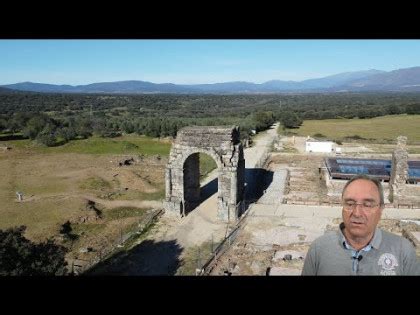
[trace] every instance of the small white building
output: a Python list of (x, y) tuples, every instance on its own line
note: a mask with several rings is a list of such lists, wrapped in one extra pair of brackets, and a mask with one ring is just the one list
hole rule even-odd
[(330, 141), (321, 141), (307, 138), (306, 143), (306, 152), (321, 153), (330, 153), (335, 152), (336, 148), (336, 144), (334, 142)]

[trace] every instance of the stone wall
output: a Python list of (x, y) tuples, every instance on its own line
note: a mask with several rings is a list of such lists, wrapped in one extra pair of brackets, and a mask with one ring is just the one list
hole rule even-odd
[[(340, 179), (330, 179), (329, 175), (327, 170), (325, 174), (324, 172), (324, 176), (326, 180), (326, 184), (328, 191), (328, 196), (331, 202), (334, 203), (341, 203), (341, 197), (344, 187), (348, 180)], [(384, 200), (385, 204), (389, 204), (390, 201), (388, 200), (389, 190), (389, 183), (385, 182), (381, 182), (382, 185), (384, 193)]]
[(408, 179), (408, 154), (406, 150), (406, 145), (407, 137), (399, 136), (397, 139), (397, 146), (392, 155), (391, 177), (390, 180), (390, 189), (389, 198), (391, 202), (393, 202), (394, 206), (404, 202), (406, 183)]

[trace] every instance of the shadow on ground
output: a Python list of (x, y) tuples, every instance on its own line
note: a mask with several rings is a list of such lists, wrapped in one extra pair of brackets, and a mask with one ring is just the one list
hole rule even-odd
[(127, 252), (120, 252), (105, 260), (84, 274), (88, 276), (97, 275), (110, 275), (133, 276), (147, 276), (170, 275), (175, 275), (175, 274), (181, 263), (180, 256), (183, 250), (177, 243), (175, 240), (159, 242), (156, 242), (152, 240), (146, 240), (135, 246)]
[(246, 182), (245, 191), (245, 200), (255, 200), (261, 198), (265, 191), (273, 181), (273, 172), (262, 168), (254, 168), (250, 169), (245, 169), (245, 184)]
[(200, 198), (198, 202), (197, 203), (189, 201), (191, 202), (188, 204), (186, 204), (185, 213), (187, 215), (198, 207), (198, 206), (209, 198), (216, 193), (217, 193), (218, 189), (218, 178), (216, 177), (205, 185), (200, 188)]
[(248, 209), (249, 205), (253, 203), (262, 197), (266, 189), (269, 187), (273, 180), (273, 172), (262, 168), (245, 168), (245, 184), (246, 182), (245, 191), (245, 198), (244, 207), (242, 211), (239, 215), (240, 215)]
[(29, 139), (27, 138), (26, 138), (21, 135), (1, 135), (0, 137), (0, 141), (7, 141), (20, 140)]
[[(273, 180), (273, 172), (262, 168), (245, 168), (245, 196), (244, 207), (240, 211), (239, 216), (248, 209), (249, 205), (257, 200), (263, 196), (265, 190), (269, 187)], [(198, 205), (202, 203), (213, 195), (218, 191), (218, 178), (216, 178), (211, 181), (201, 188), (200, 193), (200, 199), (199, 203), (192, 203), (187, 205), (185, 213), (187, 215), (195, 209)]]
[(202, 187), (201, 186), (200, 193), (200, 204), (209, 198), (218, 191), (218, 179), (217, 177), (211, 181)]

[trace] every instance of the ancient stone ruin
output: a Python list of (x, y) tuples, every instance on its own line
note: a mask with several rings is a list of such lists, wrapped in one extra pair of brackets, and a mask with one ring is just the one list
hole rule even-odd
[(397, 146), (392, 155), (391, 178), (390, 177), (389, 188), (390, 193), (389, 196), (389, 200), (396, 206), (401, 203), (405, 203), (401, 201), (405, 193), (406, 184), (408, 179), (408, 154), (406, 148), (407, 137), (403, 136), (399, 136), (397, 139)]
[(193, 126), (195, 127), (186, 127), (180, 130), (170, 152), (169, 161), (165, 172), (166, 189), (165, 208), (168, 213), (184, 216), (200, 204), (200, 187), (199, 152), (204, 153), (212, 157), (216, 163), (218, 175), (218, 189), (217, 196), (218, 218), (224, 221), (233, 222), (237, 220), (242, 205), (244, 194), (244, 183), (245, 161), (238, 127), (211, 126), (211, 127)]

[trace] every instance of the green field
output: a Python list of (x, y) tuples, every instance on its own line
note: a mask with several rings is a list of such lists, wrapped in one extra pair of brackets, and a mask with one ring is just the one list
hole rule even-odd
[(394, 115), (390, 116), (385, 116), (368, 119), (339, 119), (317, 120), (306, 120), (300, 128), (296, 129), (288, 129), (285, 131), (293, 132), (301, 136), (313, 136), (320, 133), (330, 139), (341, 140), (346, 140), (343, 138), (358, 136), (366, 139), (370, 139), (390, 141), (395, 141), (399, 135), (407, 136), (409, 142), (416, 142), (420, 141), (420, 115)]
[(124, 192), (119, 192), (108, 197), (107, 198), (107, 199), (112, 200), (160, 200), (164, 198), (165, 198), (165, 190), (164, 183), (160, 183), (159, 185), (155, 185), (158, 191), (150, 193), (138, 191), (132, 191), (132, 190)]
[(207, 173), (208, 174), (217, 167), (216, 163), (213, 159), (213, 158), (206, 154), (199, 153), (200, 167), (200, 177), (201, 179), (206, 177)]
[(110, 138), (93, 137), (82, 140), (73, 140), (63, 145), (55, 147), (47, 147), (39, 145), (36, 142), (25, 139), (26, 140), (19, 140), (7, 141), (7, 145), (18, 148), (29, 148), (37, 153), (74, 153), (97, 154), (128, 154), (161, 155), (165, 156), (169, 155), (171, 144), (167, 141), (159, 140), (145, 136), (131, 135), (126, 135), (119, 137), (110, 139)]
[(144, 217), (148, 208), (125, 207), (118, 207), (116, 208), (108, 209), (105, 213), (104, 215), (107, 220), (117, 220), (122, 218), (131, 217), (135, 217), (139, 219), (139, 220), (143, 217)]

